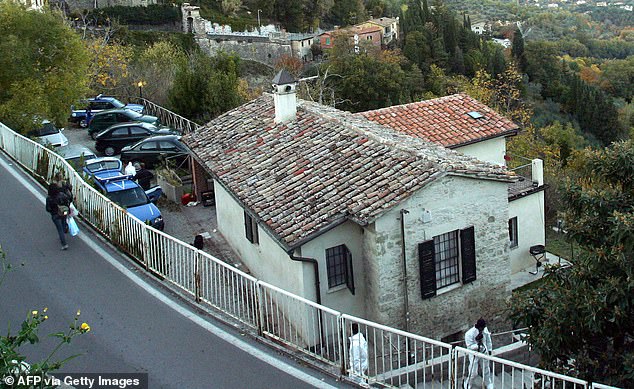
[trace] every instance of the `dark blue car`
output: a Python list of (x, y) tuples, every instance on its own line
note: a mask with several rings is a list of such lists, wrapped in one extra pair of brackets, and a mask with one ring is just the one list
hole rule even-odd
[(125, 208), (129, 214), (159, 230), (164, 230), (164, 220), (159, 210), (154, 203), (162, 195), (162, 190), (158, 186), (145, 191), (136, 182), (132, 180), (132, 176), (121, 174), (122, 165), (121, 161), (115, 158), (107, 157), (103, 158), (98, 158), (86, 161), (83, 171), (94, 180), (97, 188), (101, 192), (112, 201)]
[(90, 118), (93, 115), (104, 110), (116, 108), (127, 108), (142, 114), (144, 110), (143, 105), (137, 104), (125, 104), (112, 96), (103, 96), (101, 94), (93, 98), (89, 98), (86, 102), (86, 108), (77, 110), (75, 106), (71, 106), (71, 115), (69, 119), (70, 122), (77, 124), (83, 128), (87, 126)]

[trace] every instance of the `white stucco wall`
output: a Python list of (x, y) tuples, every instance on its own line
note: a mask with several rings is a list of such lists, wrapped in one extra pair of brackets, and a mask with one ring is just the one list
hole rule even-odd
[[(504, 303), (509, 294), (510, 270), (508, 235), (508, 214), (507, 183), (452, 176), (445, 176), (430, 184), (378, 219), (364, 234), (364, 246), (367, 258), (366, 277), (367, 286), (366, 301), (368, 318), (383, 324), (404, 328), (404, 301), (400, 222), (400, 210), (405, 209), (409, 211), (405, 216), (407, 271), (407, 284), (410, 318), (409, 330), (437, 339), (468, 328), (479, 316), (485, 316), (493, 322), (500, 318)], [(443, 233), (466, 228), (471, 226), (475, 228), (476, 267), (477, 279), (469, 284), (452, 286), (439, 291), (437, 296), (423, 300), (421, 296), (418, 254), (418, 244)], [(424, 223), (422, 218), (424, 210), (431, 211), (431, 220)]]
[(536, 264), (535, 259), (530, 255), (529, 250), (530, 246), (541, 244), (545, 244), (544, 196), (543, 190), (509, 202), (509, 219), (517, 216), (518, 226), (518, 246), (510, 249), (511, 263), (511, 269), (512, 273), (516, 273)]
[(466, 155), (473, 156), (480, 160), (493, 163), (500, 165), (505, 165), (504, 155), (506, 154), (506, 141), (505, 137), (498, 137), (456, 148), (454, 150)]
[[(319, 261), (320, 285), (322, 304), (333, 309), (356, 316), (365, 317), (365, 261), (363, 250), (363, 228), (355, 223), (348, 221), (308, 242), (301, 247), (301, 255), (307, 257), (314, 258)], [(355, 291), (354, 296), (346, 286), (342, 285), (329, 289), (326, 258), (326, 249), (337, 246), (345, 244), (350, 251), (352, 256)]]
[(257, 278), (293, 293), (314, 301), (315, 297), (312, 266), (304, 263), (293, 261), (280, 245), (276, 242), (264, 231), (262, 227), (258, 226), (259, 244), (254, 244), (248, 241), (245, 236), (243, 209), (215, 179), (214, 184), (218, 229), (230, 245), (238, 254), (242, 261)]

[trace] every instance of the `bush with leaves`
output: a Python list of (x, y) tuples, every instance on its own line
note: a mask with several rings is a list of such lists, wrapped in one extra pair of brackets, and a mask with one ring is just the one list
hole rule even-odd
[(543, 367), (563, 373), (578, 376), (589, 381), (605, 383), (622, 387), (634, 387), (634, 261), (634, 144), (632, 140), (613, 144), (609, 149), (578, 151), (569, 163), (569, 177), (562, 189), (565, 227), (568, 234), (589, 252), (576, 259), (572, 267), (564, 268), (557, 266), (547, 267), (543, 283), (538, 287), (515, 295), (510, 302), (510, 316), (519, 326), (528, 327), (528, 343), (540, 354)]

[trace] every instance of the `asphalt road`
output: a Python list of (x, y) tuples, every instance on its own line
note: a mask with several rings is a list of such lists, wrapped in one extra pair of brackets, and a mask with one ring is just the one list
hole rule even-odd
[(186, 304), (156, 287), (156, 282), (107, 245), (96, 239), (85, 225), (80, 225), (81, 235), (69, 239), (69, 250), (61, 251), (54, 225), (44, 209), (44, 190), (33, 185), (33, 181), (20, 172), (14, 172), (10, 161), (0, 152), (0, 243), (13, 267), (0, 288), (0, 333), (6, 334), (9, 326), (15, 331), (29, 312), (47, 307), (49, 319), (43, 323), (40, 333), (41, 343), (36, 346), (26, 345), (21, 349), (31, 361), (43, 360), (57, 343), (45, 334), (67, 330), (77, 310), (81, 310), (80, 319), (91, 325), (91, 331), (75, 339), (57, 354), (57, 359), (81, 353), (63, 367), (61, 372), (100, 373), (148, 372), (150, 388), (296, 388), (346, 386), (331, 378), (302, 367), (294, 361), (275, 353), (247, 337), (195, 312)]

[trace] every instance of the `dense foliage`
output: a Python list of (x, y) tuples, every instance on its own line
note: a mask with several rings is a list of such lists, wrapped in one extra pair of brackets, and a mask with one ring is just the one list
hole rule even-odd
[(99, 8), (91, 11), (90, 17), (94, 18), (98, 24), (107, 24), (107, 21), (117, 21), (122, 24), (129, 25), (138, 25), (136, 24), (153, 25), (172, 24), (181, 22), (181, 17), (180, 8), (171, 4), (150, 4), (152, 5), (131, 7), (127, 6), (118, 6)]
[(221, 52), (214, 57), (210, 57), (203, 53), (197, 52), (190, 55), (188, 63), (176, 72), (174, 81), (168, 94), (169, 108), (189, 119), (201, 123), (205, 123), (217, 116), (241, 104), (243, 100), (240, 91), (239, 76), (240, 62), (239, 57)]
[(540, 286), (514, 296), (510, 304), (510, 314), (519, 326), (528, 327), (528, 343), (539, 352), (544, 367), (565, 373), (576, 375), (591, 381), (608, 383), (622, 387), (632, 387), (634, 382), (634, 264), (631, 259), (634, 253), (634, 145), (631, 140), (614, 144), (609, 148), (595, 151), (588, 149), (578, 154), (570, 164), (569, 178), (563, 188), (563, 213), (568, 234), (591, 253), (577, 258), (573, 267), (563, 269), (558, 267), (549, 268)]
[(28, 12), (18, 3), (5, 1), (0, 3), (0, 101), (0, 116), (4, 123), (17, 130), (26, 132), (43, 119), (55, 121), (59, 125), (65, 124), (69, 105), (85, 93), (88, 79), (87, 70), (89, 57), (86, 49), (79, 36), (66, 25), (61, 15), (51, 11), (39, 12)]

